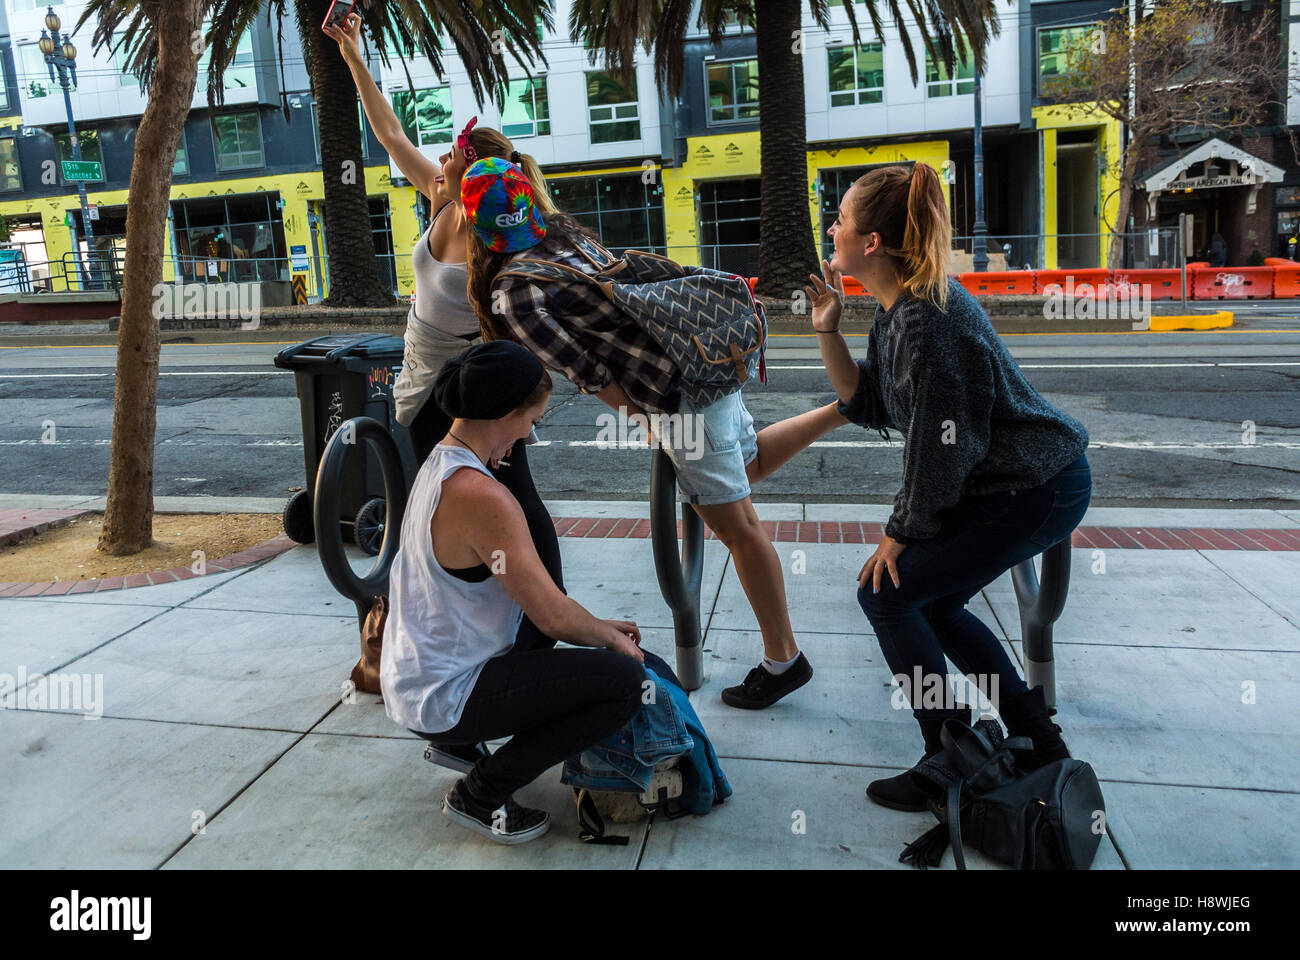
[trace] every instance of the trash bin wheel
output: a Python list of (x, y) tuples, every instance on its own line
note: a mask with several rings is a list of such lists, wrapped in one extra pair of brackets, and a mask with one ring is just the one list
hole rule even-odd
[(386, 518), (386, 504), (384, 499), (377, 498), (367, 501), (356, 514), (354, 536), (355, 542), (366, 555), (373, 556), (378, 554), (383, 541)]
[(300, 491), (290, 498), (283, 511), (283, 528), (286, 535), (295, 542), (301, 544), (309, 544), (315, 542), (315, 535), (313, 511), (310, 495), (307, 491)]

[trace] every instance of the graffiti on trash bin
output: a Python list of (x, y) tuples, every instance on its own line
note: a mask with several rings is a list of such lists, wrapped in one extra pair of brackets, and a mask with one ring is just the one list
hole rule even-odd
[(391, 393), (394, 380), (393, 369), (387, 366), (371, 367), (368, 376), (368, 383), (369, 399), (376, 399), (381, 398)]
[(343, 405), (340, 391), (334, 391), (329, 402), (327, 425), (324, 439), (327, 444), (342, 423)]

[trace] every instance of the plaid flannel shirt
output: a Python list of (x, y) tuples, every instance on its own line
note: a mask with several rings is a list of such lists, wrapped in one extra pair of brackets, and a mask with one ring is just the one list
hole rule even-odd
[[(536, 282), (517, 277), (504, 277), (494, 284), (494, 309), (517, 341), (535, 354), (550, 369), (561, 372), (583, 392), (594, 394), (616, 381), (637, 405), (651, 413), (676, 413), (680, 399), (678, 371), (652, 338), (595, 286), (582, 283)], [(512, 259), (535, 258), (567, 264), (594, 276), (597, 269), (570, 245), (547, 241), (540, 245), (520, 252)]]

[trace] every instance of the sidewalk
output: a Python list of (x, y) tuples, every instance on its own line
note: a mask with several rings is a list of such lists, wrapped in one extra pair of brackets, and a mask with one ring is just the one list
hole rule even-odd
[[(581, 845), (570, 794), (554, 770), (521, 792), (520, 800), (551, 810), (554, 825), (546, 838), (517, 848), (498, 847), (444, 821), (437, 806), (456, 774), (422, 761), (423, 742), (391, 723), (373, 694), (340, 704), (340, 690), (359, 651), (352, 604), (332, 592), (312, 547), (299, 547), (243, 568), (161, 585), (47, 598), (0, 599), (0, 688), (39, 673), (85, 677), (103, 718), (87, 719), (30, 703), (0, 712), (0, 748), (8, 790), (0, 792), (0, 867), (789, 867), (902, 867), (897, 853), (934, 822), (928, 815), (889, 811), (864, 800), (867, 781), (909, 767), (920, 754), (919, 734), (908, 712), (891, 709), (888, 671), (855, 599), (854, 576), (871, 548), (847, 539), (850, 529), (872, 541), (888, 506), (759, 504), (778, 541), (796, 635), (817, 671), (812, 683), (769, 710), (750, 714), (723, 706), (717, 691), (740, 680), (761, 653), (757, 627), (723, 547), (708, 541), (704, 576), (705, 684), (692, 697), (736, 794), (709, 816), (623, 827), (634, 839), (626, 848)], [(1293, 745), (1300, 723), (1300, 512), (1096, 509), (1084, 520), (1089, 544), (1076, 546), (1069, 603), (1056, 631), (1058, 716), (1073, 753), (1095, 765), (1106, 795), (1108, 829), (1095, 868), (1300, 867), (1300, 763)], [(635, 535), (648, 511), (643, 503), (554, 503), (569, 593), (600, 616), (636, 619), (649, 648), (673, 660), (671, 618), (655, 582), (649, 539)], [(1008, 576), (973, 600), (971, 607), (1019, 655), (1017, 607)], [(2, 698), (9, 708), (43, 688), (39, 680)], [(791, 831), (800, 811), (807, 833)], [(799, 550), (807, 572), (793, 573)]]

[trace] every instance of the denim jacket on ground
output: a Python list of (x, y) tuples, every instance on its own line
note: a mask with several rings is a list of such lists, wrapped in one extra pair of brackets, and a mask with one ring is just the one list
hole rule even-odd
[(655, 765), (665, 759), (680, 756), (684, 787), (682, 805), (692, 813), (707, 813), (714, 804), (731, 796), (732, 790), (718, 764), (716, 755), (686, 694), (675, 681), (670, 667), (653, 654), (646, 652), (646, 675), (655, 685), (655, 695), (652, 703), (645, 704), (624, 728), (564, 764), (562, 782), (573, 787), (612, 792), (644, 792), (649, 786)]

